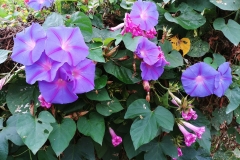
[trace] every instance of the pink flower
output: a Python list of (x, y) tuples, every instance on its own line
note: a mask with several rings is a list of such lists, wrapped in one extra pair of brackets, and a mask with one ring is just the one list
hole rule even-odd
[(178, 152), (178, 157), (179, 157), (183, 155), (182, 151), (180, 147), (177, 148)]
[(196, 135), (189, 132), (181, 125), (179, 123), (178, 126), (181, 132), (183, 133), (186, 146), (191, 146), (191, 144), (195, 142), (197, 137)]
[(109, 131), (112, 138), (112, 143), (114, 147), (115, 147), (122, 143), (122, 138), (116, 135), (114, 131), (111, 127), (109, 127)]
[(195, 111), (191, 108), (187, 111), (182, 111), (182, 118), (186, 120), (190, 120), (191, 119), (196, 120), (198, 116), (196, 113), (196, 111)]
[(42, 95), (39, 95), (38, 100), (39, 100), (42, 107), (50, 108), (51, 107), (51, 103), (46, 102)]
[(198, 127), (191, 124), (187, 122), (183, 121), (181, 122), (187, 127), (193, 131), (194, 131), (197, 136), (197, 138), (201, 139), (202, 137), (202, 135), (205, 131), (205, 127), (204, 126), (202, 127)]
[[(178, 157), (182, 156), (183, 155), (182, 151), (180, 147), (177, 148), (178, 153)], [(172, 160), (177, 160), (177, 158), (172, 158)]]
[(154, 27), (152, 29), (144, 31), (141, 29), (140, 29), (139, 25), (134, 24), (131, 19), (129, 13), (127, 13), (125, 14), (124, 23), (122, 23), (114, 27), (112, 27), (109, 29), (113, 31), (123, 28), (123, 30), (121, 32), (122, 36), (123, 35), (126, 33), (131, 33), (132, 35), (132, 37), (141, 36), (143, 36), (149, 38), (149, 39), (154, 38), (154, 37), (157, 33)]

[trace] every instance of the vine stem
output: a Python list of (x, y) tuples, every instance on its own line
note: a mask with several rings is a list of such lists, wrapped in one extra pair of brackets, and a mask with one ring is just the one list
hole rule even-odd
[(23, 152), (17, 155), (12, 155), (12, 157), (17, 157), (23, 154), (28, 151), (30, 150), (28, 149)]
[(235, 21), (237, 21), (239, 14), (239, 10), (237, 10), (234, 20)]

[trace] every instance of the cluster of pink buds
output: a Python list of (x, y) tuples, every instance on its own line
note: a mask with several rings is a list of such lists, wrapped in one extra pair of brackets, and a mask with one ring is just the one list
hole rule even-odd
[(129, 13), (126, 13), (125, 16), (124, 21), (125, 22), (120, 24), (115, 27), (111, 27), (110, 30), (114, 31), (122, 28), (124, 29), (121, 31), (122, 36), (123, 35), (126, 33), (131, 33), (132, 35), (132, 37), (142, 36), (150, 39), (154, 38), (157, 33), (154, 27), (152, 29), (145, 31), (141, 29), (139, 25), (134, 24), (132, 21)]
[(112, 143), (114, 147), (115, 147), (122, 143), (122, 138), (119, 136), (117, 136), (113, 129), (110, 127), (109, 126), (109, 131), (112, 138)]
[[(205, 132), (205, 128), (204, 126), (202, 127), (198, 127), (191, 124), (187, 122), (183, 121), (181, 121), (181, 125), (179, 122), (178, 125), (178, 126), (181, 132), (183, 133), (186, 146), (191, 146), (193, 142), (194, 143), (198, 137), (199, 140), (200, 139), (202, 138), (202, 134)], [(192, 130), (195, 134), (189, 132), (184, 128), (186, 127)]]
[(186, 104), (188, 103), (185, 98), (183, 101), (184, 101), (186, 102), (182, 102), (182, 100), (181, 100), (170, 92), (169, 93), (170, 95), (173, 99), (171, 101), (174, 105), (178, 106), (180, 111), (181, 111), (181, 114), (183, 119), (188, 121), (189, 120), (194, 119), (192, 120), (196, 120), (198, 117), (197, 113), (192, 108), (194, 107), (190, 104)]

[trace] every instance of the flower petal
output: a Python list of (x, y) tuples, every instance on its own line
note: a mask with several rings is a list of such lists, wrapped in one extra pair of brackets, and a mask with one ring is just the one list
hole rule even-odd
[(183, 87), (186, 93), (193, 97), (204, 97), (214, 93), (213, 92), (215, 83), (215, 77), (218, 73), (216, 70), (207, 64), (203, 62), (201, 62), (193, 65), (186, 69), (187, 70), (183, 72), (181, 79), (182, 81)]
[(88, 47), (85, 43), (82, 35), (79, 28), (64, 27), (62, 26), (60, 27), (53, 27), (47, 31), (47, 36), (46, 45), (47, 43), (46, 48), (45, 50), (47, 55), (54, 60), (60, 62), (66, 62), (70, 65), (72, 66), (76, 66), (79, 62), (85, 59), (89, 53)]
[(39, 87), (41, 94), (47, 102), (52, 103), (58, 103), (62, 104), (74, 102), (78, 97), (72, 90), (74, 85), (72, 81), (68, 81), (66, 74), (60, 71), (59, 71), (56, 76), (54, 81), (50, 82), (42, 81), (39, 82)]
[(56, 74), (58, 70), (63, 64), (63, 63), (58, 62), (54, 61), (48, 57), (47, 57), (45, 53), (43, 53), (39, 60), (32, 65), (28, 66), (27, 65), (25, 69), (26, 73), (26, 79), (27, 83), (32, 84), (33, 84), (37, 81), (41, 81), (43, 80), (49, 82), (53, 81), (55, 78)]
[(14, 37), (14, 43), (13, 52), (11, 58), (15, 61), (24, 65), (30, 65), (37, 61), (40, 57), (43, 51), (44, 51), (44, 47), (42, 46), (45, 46), (46, 34), (42, 27), (37, 23), (33, 23), (30, 27), (28, 27), (23, 31), (17, 34), (16, 37), (15, 39)]
[(165, 69), (161, 66), (158, 66), (154, 64), (154, 65), (151, 66), (147, 64), (144, 62), (142, 62), (140, 66), (141, 71), (142, 71), (141, 75), (143, 80), (157, 80), (162, 74), (164, 70)]
[(232, 78), (231, 69), (229, 65), (229, 62), (224, 62), (226, 63), (221, 64), (218, 69), (219, 74), (218, 75), (215, 80), (215, 87), (216, 87), (214, 91), (214, 94), (218, 96), (219, 97), (223, 96), (225, 92), (228, 88), (232, 82)]

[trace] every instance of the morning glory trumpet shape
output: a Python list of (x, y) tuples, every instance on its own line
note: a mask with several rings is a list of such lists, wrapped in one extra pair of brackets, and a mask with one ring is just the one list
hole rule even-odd
[(64, 65), (64, 68), (69, 76), (70, 77), (71, 77), (70, 79), (74, 81), (74, 85), (73, 90), (74, 93), (83, 93), (88, 92), (94, 89), (94, 85), (95, 69), (95, 65), (93, 61), (88, 59), (86, 59), (82, 61), (77, 65), (75, 66), (70, 66), (67, 64)]
[(48, 82), (49, 82), (53, 81), (59, 68), (64, 64), (59, 62), (54, 61), (48, 57), (47, 57), (45, 53), (43, 52), (39, 60), (37, 61), (33, 64), (25, 67), (26, 75), (26, 82), (30, 84), (34, 84), (36, 81), (40, 81), (44, 80)]
[(45, 49), (46, 54), (52, 59), (59, 62), (67, 62), (68, 64), (72, 66), (76, 66), (79, 62), (85, 59), (89, 53), (89, 49), (87, 45), (85, 43), (83, 37), (79, 28), (77, 26), (76, 28), (60, 26), (61, 27), (53, 27), (47, 30), (47, 37)]
[(197, 63), (187, 68), (183, 73), (181, 79), (183, 86), (184, 89), (186, 93), (193, 97), (204, 97), (213, 94), (215, 81), (215, 78), (218, 73), (216, 70), (209, 65), (203, 62), (199, 62), (201, 63)]
[(156, 4), (152, 2), (148, 2), (140, 0), (133, 4), (132, 9), (130, 13), (130, 17), (133, 23), (137, 25), (143, 30), (151, 30), (158, 22), (158, 18), (159, 14), (157, 10)]
[(141, 62), (140, 68), (142, 72), (141, 75), (143, 80), (157, 80), (162, 74), (164, 70), (164, 67), (160, 65), (158, 65), (158, 63), (153, 64), (155, 65), (148, 65), (147, 63), (143, 62)]
[(40, 10), (45, 6), (46, 7), (50, 7), (51, 5), (54, 1), (55, 0), (29, 0), (27, 3), (27, 5), (35, 10)]
[(64, 70), (60, 68), (54, 80), (55, 81), (49, 82), (43, 81), (39, 81), (39, 87), (41, 94), (44, 98), (46, 102), (51, 103), (57, 103), (62, 104), (74, 102), (79, 97), (74, 93), (73, 92), (74, 83), (73, 81), (69, 81), (69, 78)]
[(46, 38), (46, 34), (42, 27), (37, 23), (33, 23), (30, 27), (24, 28), (26, 29), (16, 35), (16, 38), (14, 38), (14, 43), (13, 52), (11, 56), (12, 60), (13, 60), (26, 66), (29, 65), (31, 65), (39, 59), (41, 55), (44, 50), (45, 42)]
[(138, 45), (136, 50), (135, 53), (138, 57), (143, 59), (143, 61), (149, 65), (152, 65), (158, 61), (158, 57), (160, 52), (158, 46), (157, 48), (156, 44), (150, 41), (145, 37), (141, 37), (138, 42)]
[(231, 69), (229, 65), (229, 62), (224, 62), (226, 63), (221, 64), (218, 69), (219, 74), (216, 76), (215, 87), (214, 94), (218, 96), (219, 97), (223, 96), (225, 92), (228, 88), (232, 82), (232, 78)]

